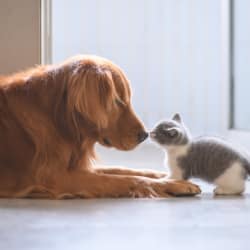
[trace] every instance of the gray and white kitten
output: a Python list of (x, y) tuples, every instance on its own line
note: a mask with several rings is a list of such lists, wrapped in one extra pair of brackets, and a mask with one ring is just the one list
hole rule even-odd
[(167, 156), (168, 164), (171, 173), (169, 178), (176, 179), (185, 180), (193, 177), (197, 177), (216, 185), (214, 193), (219, 195), (236, 194), (240, 194), (244, 192), (247, 175), (250, 174), (250, 158), (248, 154), (225, 141), (219, 138), (204, 136), (192, 138), (188, 130), (184, 124), (179, 114), (175, 114), (172, 119), (159, 123), (150, 134), (151, 138), (167, 151)]

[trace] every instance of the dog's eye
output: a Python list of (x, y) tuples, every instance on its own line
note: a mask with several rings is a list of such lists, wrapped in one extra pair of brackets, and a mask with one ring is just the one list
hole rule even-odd
[(121, 100), (117, 98), (115, 101), (116, 104), (120, 107), (124, 107), (125, 105), (125, 103)]

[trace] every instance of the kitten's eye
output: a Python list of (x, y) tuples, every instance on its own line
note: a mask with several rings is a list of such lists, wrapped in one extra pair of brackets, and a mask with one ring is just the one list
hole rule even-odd
[(127, 105), (122, 101), (122, 100), (117, 98), (116, 100), (115, 98), (115, 102), (119, 107), (123, 107)]
[(178, 133), (177, 129), (173, 128), (171, 128), (166, 130), (165, 131), (166, 135), (170, 137), (174, 137), (178, 135)]

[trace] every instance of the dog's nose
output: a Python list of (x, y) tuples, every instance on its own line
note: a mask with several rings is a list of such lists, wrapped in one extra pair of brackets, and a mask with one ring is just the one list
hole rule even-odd
[(148, 136), (148, 133), (144, 131), (142, 131), (138, 133), (138, 142), (140, 143), (144, 141)]

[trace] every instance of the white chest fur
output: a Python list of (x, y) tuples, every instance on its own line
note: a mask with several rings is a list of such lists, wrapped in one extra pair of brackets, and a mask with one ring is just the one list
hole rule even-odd
[(184, 156), (186, 155), (189, 148), (189, 145), (180, 146), (180, 145), (178, 146), (170, 146), (166, 147), (166, 153), (165, 164), (169, 167), (170, 173), (169, 178), (174, 179), (183, 179), (183, 174), (181, 169), (178, 165), (177, 159), (182, 156)]

